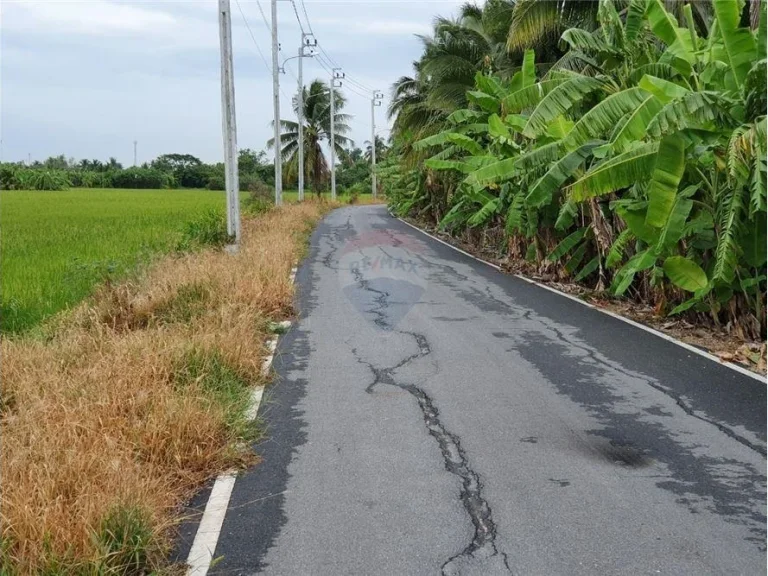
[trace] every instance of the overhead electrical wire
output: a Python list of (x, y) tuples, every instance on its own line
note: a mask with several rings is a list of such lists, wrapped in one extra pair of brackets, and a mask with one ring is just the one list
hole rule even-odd
[[(375, 90), (345, 73), (344, 80), (346, 84), (345, 88), (358, 96), (369, 99)], [(318, 51), (314, 58), (327, 73), (332, 75), (336, 68), (343, 68), (318, 44)], [(256, 49), (267, 70), (271, 73), (272, 69), (256, 38), (239, 1), (235, 0), (239, 12)], [(271, 34), (271, 27), (259, 0), (256, 1), (261, 18), (267, 30)], [(302, 33), (307, 34), (300, 17), (295, 0), (290, 0), (298, 23)], [(304, 1), (300, 0), (306, 23), (310, 36), (314, 34)], [(294, 80), (298, 81), (297, 77), (290, 68), (284, 65), (283, 69), (285, 73), (290, 75)], [(282, 96), (288, 98), (285, 92), (281, 89)]]
[[(239, 0), (234, 0), (237, 6), (247, 30), (253, 42), (256, 49), (269, 73), (272, 74), (272, 67), (268, 62), (258, 43), (242, 8), (240, 4)], [(286, 94), (281, 87), (280, 91), (283, 96), (287, 99), (289, 98)]]
[(301, 30), (302, 34), (306, 34), (303, 24), (299, 15), (295, 1), (296, 0), (290, 0), (292, 6), (298, 23)]
[[(356, 88), (352, 85), (347, 84), (344, 88), (363, 98), (369, 98), (370, 96), (364, 93), (358, 88)], [(329, 63), (321, 59), (317, 59), (318, 64), (325, 70), (328, 74), (333, 75), (334, 70)], [(344, 83), (349, 79), (346, 75), (339, 79)]]
[(304, 0), (300, 0), (300, 1), (310, 34), (314, 36), (314, 33), (311, 24), (310, 19), (309, 19)]
[(257, 5), (266, 28), (270, 35), (271, 35), (272, 32), (270, 23), (268, 22), (265, 14), (260, 2), (260, 0), (257, 0)]
[[(369, 90), (360, 83), (351, 78), (346, 73), (343, 79), (347, 84), (346, 88), (355, 93), (355, 94), (364, 98), (370, 98), (373, 90)], [(320, 65), (331, 75), (334, 67), (327, 59), (324, 59), (322, 55), (318, 54), (315, 58)]]
[(270, 64), (269, 64), (256, 39), (249, 24), (240, 4), (239, 0), (235, 0), (237, 6), (247, 30), (255, 46), (265, 65), (267, 69), (271, 74), (272, 68)]
[[(347, 84), (346, 88), (357, 95), (368, 99), (376, 91), (369, 86), (345, 73), (344, 80)], [(343, 69), (336, 60), (334, 60), (322, 46), (318, 43), (317, 47), (318, 49), (315, 59), (329, 74), (333, 74), (333, 69)], [(306, 8), (304, 0), (299, 0), (303, 11), (306, 22), (306, 26), (310, 35), (315, 36)], [(303, 35), (307, 33), (298, 12), (296, 4), (296, 0), (290, 0), (298, 23)]]
[[(334, 68), (343, 68), (336, 61), (331, 58), (328, 54), (322, 47), (323, 46), (318, 45), (319, 50), (318, 57), (325, 60), (329, 67)], [(350, 83), (358, 87), (362, 91), (371, 93), (374, 92), (374, 89), (348, 75), (344, 78)]]

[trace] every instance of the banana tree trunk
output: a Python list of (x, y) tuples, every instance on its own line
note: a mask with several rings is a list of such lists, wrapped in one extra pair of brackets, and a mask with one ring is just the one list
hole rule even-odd
[(750, 26), (752, 30), (756, 30), (759, 26), (761, 5), (762, 0), (750, 0)]

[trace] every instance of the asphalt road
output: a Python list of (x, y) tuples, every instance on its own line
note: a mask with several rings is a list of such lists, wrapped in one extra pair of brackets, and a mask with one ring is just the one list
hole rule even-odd
[(256, 447), (263, 463), (237, 480), (216, 551), (212, 574), (327, 575), (514, 575), (766, 574), (766, 385), (649, 333), (516, 278), (504, 275), (431, 239), (389, 216), (384, 207), (347, 207), (331, 213), (313, 234), (310, 254), (298, 273), (300, 319), (279, 344), (276, 367), (279, 377), (259, 412), (269, 428), (269, 439)]

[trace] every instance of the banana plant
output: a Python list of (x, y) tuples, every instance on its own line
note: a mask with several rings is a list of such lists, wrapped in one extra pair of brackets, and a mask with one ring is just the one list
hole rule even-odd
[(706, 312), (716, 319), (723, 314), (744, 317), (752, 335), (765, 332), (764, 308), (766, 280), (766, 20), (764, 3), (758, 31), (740, 26), (744, 0), (712, 0), (714, 21), (703, 27), (688, 5), (682, 9), (680, 22), (660, 0), (600, 1), (597, 30), (567, 29), (560, 39), (567, 55), (539, 77), (533, 50), (525, 51), (517, 71), (496, 77), (484, 70), (477, 73), (474, 89), (467, 93), (468, 108), (452, 112), (442, 130), (412, 145), (426, 157), (420, 166), (422, 186), (440, 182), (445, 210), (440, 212), (441, 226), (453, 230), (504, 226), (509, 254), (565, 276), (622, 295), (648, 300), (670, 313)]

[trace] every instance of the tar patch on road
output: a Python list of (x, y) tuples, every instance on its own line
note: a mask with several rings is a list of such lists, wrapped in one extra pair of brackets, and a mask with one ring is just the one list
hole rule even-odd
[[(692, 514), (706, 508), (723, 517), (726, 521), (747, 526), (756, 545), (764, 551), (766, 538), (766, 517), (760, 512), (764, 497), (759, 488), (764, 482), (763, 472), (746, 462), (695, 453), (696, 445), (687, 445), (657, 419), (649, 418), (646, 410), (627, 408), (635, 404), (621, 395), (611, 382), (620, 382), (622, 377), (638, 378), (638, 375), (621, 374), (618, 368), (605, 363), (591, 350), (581, 349), (576, 342), (568, 342), (561, 333), (559, 342), (554, 341), (537, 332), (529, 332), (517, 343), (516, 350), (551, 382), (559, 392), (585, 408), (603, 427), (585, 432), (593, 440), (584, 450), (584, 458), (598, 458), (607, 464), (627, 470), (642, 469), (658, 461), (669, 471), (659, 477), (656, 486), (673, 493), (678, 503), (687, 507)], [(554, 357), (568, 358), (568, 371), (564, 372), (550, 361)]]

